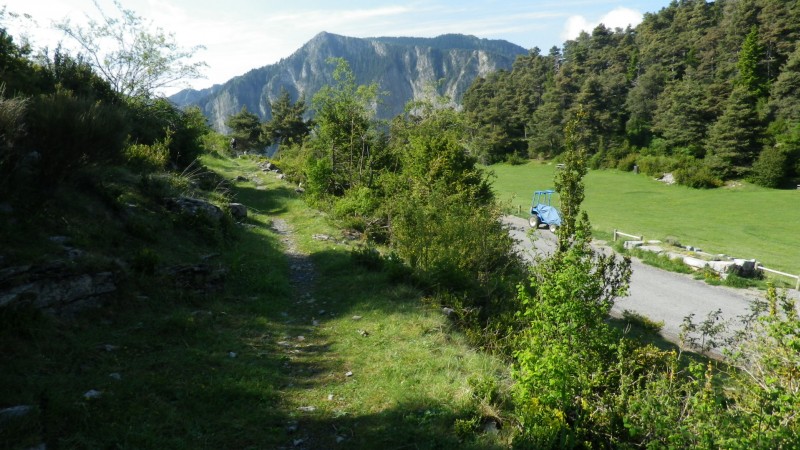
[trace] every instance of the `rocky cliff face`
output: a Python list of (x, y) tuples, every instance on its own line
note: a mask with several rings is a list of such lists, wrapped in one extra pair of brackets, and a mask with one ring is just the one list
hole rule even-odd
[(264, 120), (271, 118), (270, 102), (275, 100), (284, 88), (294, 101), (302, 95), (309, 101), (322, 86), (332, 83), (333, 66), (328, 62), (329, 58), (338, 57), (347, 60), (359, 84), (378, 83), (380, 91), (388, 93), (376, 110), (378, 118), (388, 119), (400, 113), (408, 101), (420, 97), (431, 86), (437, 83), (439, 93), (446, 95), (457, 103), (474, 79), (500, 69), (510, 70), (514, 60), (518, 55), (527, 53), (526, 49), (504, 41), (480, 39), (471, 36), (445, 35), (435, 38), (352, 38), (322, 32), (289, 57), (275, 64), (252, 70), (225, 83), (202, 90), (185, 90), (169, 98), (179, 106), (198, 105), (209, 119), (212, 127), (219, 131), (226, 131), (225, 119), (245, 106)]

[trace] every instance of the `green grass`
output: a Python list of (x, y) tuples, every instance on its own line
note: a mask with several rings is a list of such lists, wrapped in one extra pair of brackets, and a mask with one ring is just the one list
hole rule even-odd
[[(666, 185), (647, 176), (613, 170), (589, 171), (585, 178), (586, 194), (584, 205), (598, 237), (609, 239), (614, 229), (636, 235), (642, 235), (647, 239), (676, 239), (683, 244), (698, 247), (711, 254), (724, 254), (747, 259), (754, 258), (767, 267), (793, 274), (800, 274), (800, 191), (767, 189), (744, 183), (738, 186), (707, 190), (697, 190), (677, 185)], [(526, 217), (533, 191), (553, 187), (555, 165), (536, 162), (516, 166), (499, 164), (488, 168), (495, 173), (494, 188), (500, 200), (507, 202), (509, 212)]]
[[(253, 159), (206, 158), (204, 163), (230, 180), (240, 173), (262, 181), (237, 182), (230, 194), (251, 209), (246, 227), (236, 226), (221, 238), (210, 239), (184, 223), (162, 223), (148, 212), (138, 219), (141, 237), (129, 236), (123, 223), (98, 200), (67, 208), (55, 231), (74, 236), (87, 246), (95, 236), (103, 252), (117, 251), (121, 259), (144, 247), (158, 249), (158, 263), (195, 262), (202, 254), (220, 253), (215, 260), (229, 270), (223, 290), (193, 293), (174, 288), (163, 278), (131, 273), (125, 285), (129, 291), (100, 310), (88, 311), (72, 319), (55, 318), (27, 308), (0, 308), (0, 406), (31, 405), (32, 413), (0, 423), (0, 448), (29, 448), (44, 442), (48, 448), (136, 448), (205, 449), (302, 448), (507, 448), (510, 426), (496, 434), (479, 432), (481, 421), (502, 418), (498, 399), (488, 400), (477, 386), (488, 383), (503, 389), (509, 383), (506, 363), (472, 348), (441, 312), (412, 287), (390, 283), (385, 273), (360, 267), (351, 258), (352, 243), (312, 240), (312, 234), (340, 235), (323, 214), (307, 208), (292, 186), (258, 170)], [(297, 292), (289, 281), (290, 261), (285, 254), (285, 238), (270, 227), (278, 218), (291, 225), (299, 249), (315, 266), (317, 272), (308, 292)], [(126, 192), (120, 180), (116, 188), (127, 201), (140, 201), (140, 212), (152, 209), (134, 190)], [(99, 224), (81, 226), (80, 218), (87, 208), (103, 219)], [(92, 389), (102, 392), (100, 398), (86, 399), (83, 394)], [(19, 241), (15, 259), (27, 255)]]

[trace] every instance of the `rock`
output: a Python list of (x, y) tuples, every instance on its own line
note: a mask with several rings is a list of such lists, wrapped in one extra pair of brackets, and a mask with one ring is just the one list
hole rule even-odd
[(289, 422), (286, 427), (286, 430), (288, 433), (292, 433), (297, 431), (298, 429), (298, 423), (296, 422)]
[(240, 203), (228, 203), (228, 207), (232, 217), (237, 221), (242, 221), (246, 219), (248, 214), (248, 211), (246, 206)]
[(447, 316), (449, 316), (455, 312), (455, 310), (451, 308), (447, 307), (443, 307), (442, 310), (443, 314)]
[(317, 409), (313, 406), (302, 406), (297, 409), (304, 412), (312, 412), (316, 410)]
[(352, 315), (352, 320), (361, 320), (362, 318), (362, 316), (354, 315), (353, 317)]
[(9, 408), (0, 409), (0, 420), (1, 420), (24, 416), (31, 412), (33, 407), (29, 405), (16, 405), (18, 406), (7, 407)]
[(333, 401), (334, 400), (334, 396), (333, 394), (329, 394), (327, 397), (328, 402), (329, 401)]
[(238, 175), (234, 180), (234, 181), (239, 182), (245, 182), (249, 180), (245, 177), (241, 175)]
[(633, 249), (641, 246), (644, 245), (644, 241), (640, 241), (636, 240), (638, 241), (625, 241), (622, 246), (626, 249)]
[(103, 350), (107, 352), (112, 352), (118, 349), (119, 347), (114, 345), (108, 344), (98, 345), (98, 349)]
[(658, 181), (661, 181), (669, 185), (675, 184), (675, 179), (672, 173), (664, 173), (661, 178), (658, 178)]
[(96, 399), (101, 397), (103, 392), (92, 389), (83, 394), (84, 399)]
[(116, 373), (110, 373), (109, 376), (111, 378), (118, 381), (122, 379), (122, 377), (120, 373), (114, 372)]
[(336, 443), (340, 443), (347, 439), (343, 436), (336, 436)]
[(353, 372), (351, 371), (349, 371), (345, 373), (346, 378), (347, 377), (351, 377), (353, 376)]
[(640, 250), (654, 253), (659, 254), (663, 253), (665, 250), (661, 247), (657, 245), (646, 245), (638, 247)]
[(237, 353), (235, 352), (229, 352), (228, 355), (230, 358), (235, 358), (237, 357)]
[(5, 286), (0, 291), (0, 306), (26, 302), (36, 307), (64, 313), (67, 309), (76, 310), (98, 305), (101, 297), (117, 290), (112, 272), (102, 272), (90, 274), (74, 274), (68, 266), (58, 261), (44, 266), (21, 266), (4, 269), (0, 274), (0, 285)]
[(277, 179), (281, 180), (285, 179), (285, 175), (283, 174), (278, 174), (277, 177)]
[(711, 269), (717, 272), (722, 274), (730, 272), (731, 268), (735, 265), (733, 261), (708, 261), (707, 264)]
[(359, 334), (363, 337), (367, 337), (369, 336), (369, 332), (365, 330), (360, 330), (361, 329), (357, 330), (358, 335)]
[(755, 275), (757, 271), (757, 261), (753, 259), (749, 260), (739, 259), (734, 259), (733, 262), (736, 267), (731, 269), (731, 272), (739, 276), (746, 277), (751, 277)]
[(699, 269), (703, 269), (708, 263), (709, 262), (701, 259), (688, 256), (685, 256), (683, 259), (684, 264)]
[(178, 197), (165, 199), (166, 206), (170, 210), (177, 213), (187, 214), (194, 217), (206, 217), (214, 221), (220, 221), (224, 215), (223, 211), (217, 206), (207, 201), (188, 197)]

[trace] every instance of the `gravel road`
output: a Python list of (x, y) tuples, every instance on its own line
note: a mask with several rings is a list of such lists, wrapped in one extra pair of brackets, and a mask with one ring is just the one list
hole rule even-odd
[[(709, 285), (688, 275), (664, 271), (644, 264), (634, 258), (632, 262), (632, 273), (629, 296), (618, 299), (612, 310), (612, 315), (619, 317), (624, 310), (631, 310), (655, 321), (663, 321), (662, 336), (672, 342), (677, 342), (681, 324), (686, 316), (694, 314), (694, 323), (700, 322), (716, 310), (722, 310), (723, 320), (731, 321), (732, 330), (739, 325), (738, 317), (745, 315), (750, 311), (749, 306), (753, 299), (764, 297), (762, 292), (752, 289), (739, 289)], [(518, 249), (530, 260), (534, 254), (547, 254), (555, 250), (555, 235), (544, 228), (537, 230), (532, 241), (526, 234), (530, 227), (525, 219), (513, 216), (504, 216), (503, 221), (509, 225), (509, 232), (514, 239), (518, 241)], [(797, 291), (788, 291), (789, 296), (799, 298)]]

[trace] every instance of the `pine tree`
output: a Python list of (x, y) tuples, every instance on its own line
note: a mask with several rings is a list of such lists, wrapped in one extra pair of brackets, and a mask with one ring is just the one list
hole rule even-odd
[(724, 179), (747, 174), (758, 152), (758, 140), (761, 134), (761, 126), (756, 109), (756, 97), (744, 85), (735, 87), (728, 101), (727, 108), (710, 129), (706, 146), (707, 150), (706, 165), (718, 176)]

